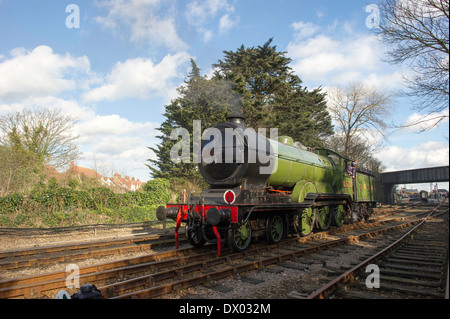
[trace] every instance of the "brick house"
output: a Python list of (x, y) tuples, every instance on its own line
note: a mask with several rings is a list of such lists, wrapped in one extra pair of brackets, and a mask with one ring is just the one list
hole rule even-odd
[(100, 181), (103, 185), (107, 186), (116, 187), (121, 187), (128, 191), (135, 191), (145, 184), (145, 182), (141, 182), (140, 180), (133, 177), (130, 178), (129, 176), (122, 177), (121, 174), (116, 173), (113, 177), (104, 177), (93, 169), (91, 169), (74, 165), (73, 160), (70, 164), (69, 169), (64, 173), (60, 173), (56, 171), (53, 167), (49, 166), (45, 166), (45, 174), (50, 178), (54, 177), (60, 185), (69, 177), (77, 179), (80, 182), (82, 182), (82, 176), (92, 179), (96, 179)]
[(126, 188), (127, 190), (134, 191), (138, 189), (143, 185), (145, 184), (145, 182), (141, 182), (140, 180), (133, 177), (126, 176), (122, 177), (121, 174), (117, 173), (112, 177), (103, 177), (102, 179), (102, 183), (109, 186), (118, 186)]

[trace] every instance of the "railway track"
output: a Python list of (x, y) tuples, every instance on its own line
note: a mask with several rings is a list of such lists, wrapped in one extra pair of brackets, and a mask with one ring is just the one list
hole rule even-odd
[(448, 238), (449, 234), (448, 223), (448, 205), (444, 211), (435, 210), (397, 240), (377, 251), (368, 255), (364, 260), (336, 276), (336, 270), (332, 271), (332, 279), (308, 295), (294, 291), (288, 296), (292, 298), (310, 299), (323, 298), (333, 298), (340, 299), (344, 298), (387, 299), (439, 299), (448, 298)]
[(28, 248), (16, 250), (0, 251), (0, 270), (7, 270), (46, 265), (56, 263), (73, 262), (89, 258), (96, 258), (127, 253), (143, 251), (157, 247), (173, 244), (173, 235), (157, 235), (153, 234), (149, 235), (134, 236), (126, 238), (110, 240), (104, 240), (85, 243), (81, 243), (60, 245), (54, 245), (38, 248)]
[[(0, 251), (0, 270), (20, 269), (20, 268), (40, 266), (57, 263), (72, 262), (89, 258), (94, 258), (144, 251), (154, 247), (174, 244), (173, 235), (153, 234), (149, 235), (141, 235), (129, 236), (125, 238), (97, 240), (91, 242), (71, 243), (19, 249)], [(410, 207), (400, 209), (396, 207), (396, 209), (388, 208), (379, 211), (379, 214), (385, 217), (397, 212), (407, 211)], [(72, 227), (68, 228), (66, 227), (59, 231), (71, 231)], [(81, 231), (86, 231), (88, 227), (84, 227)], [(179, 236), (182, 242), (185, 236)], [(19, 230), (22, 234), (25, 230)], [(36, 229), (31, 231), (35, 233)], [(41, 230), (47, 232), (49, 230)], [(179, 235), (183, 235), (181, 231)]]
[[(340, 245), (348, 245), (359, 239), (372, 236), (398, 228), (403, 228), (410, 223), (417, 223), (418, 221), (404, 221), (404, 219), (414, 219), (418, 216), (411, 216), (366, 224), (362, 223), (323, 233), (319, 233), (307, 238), (292, 238), (275, 246), (257, 245), (245, 253), (235, 254), (225, 251), (225, 256), (217, 257), (214, 245), (200, 250), (195, 250), (189, 247), (136, 258), (130, 258), (115, 262), (80, 268), (79, 284), (88, 283), (93, 283), (99, 288), (105, 298), (152, 298), (179, 291), (185, 288), (201, 284), (213, 286), (215, 281), (232, 276), (237, 276), (253, 269), (265, 269), (272, 265), (285, 264), (308, 255), (329, 250)], [(67, 272), (57, 272), (36, 276), (0, 282), (0, 298), (54, 298), (56, 291), (66, 287)], [(339, 236), (339, 239), (330, 239), (326, 236)]]

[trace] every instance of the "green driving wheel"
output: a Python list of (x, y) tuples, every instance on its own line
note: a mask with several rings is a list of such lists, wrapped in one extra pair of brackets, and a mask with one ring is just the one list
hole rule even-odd
[(306, 208), (304, 208), (301, 213), (301, 228), (300, 233), (302, 236), (306, 236), (310, 234), (312, 231), (314, 226), (315, 216), (314, 210), (310, 207)]
[(268, 241), (272, 244), (275, 244), (281, 241), (283, 234), (283, 228), (284, 230), (282, 217), (279, 215), (273, 215), (268, 218), (266, 224), (266, 237)]
[(331, 211), (329, 206), (323, 206), (318, 208), (318, 220), (319, 228), (324, 231), (328, 229), (330, 225), (331, 221), (331, 215), (330, 213)]
[(237, 252), (242, 252), (246, 250), (250, 246), (252, 233), (251, 226), (250, 222), (248, 220), (238, 228), (231, 228), (228, 233), (228, 241), (230, 248)]
[(339, 226), (343, 225), (344, 221), (344, 214), (345, 212), (344, 205), (336, 205), (338, 206), (334, 206), (334, 212), (332, 215), (333, 225), (338, 226)]

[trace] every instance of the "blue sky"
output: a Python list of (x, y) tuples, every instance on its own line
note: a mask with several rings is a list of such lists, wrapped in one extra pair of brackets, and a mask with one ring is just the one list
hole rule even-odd
[[(45, 107), (58, 107), (78, 119), (75, 129), (83, 157), (76, 164), (96, 169), (102, 174), (110, 176), (116, 172), (136, 177), (144, 181), (150, 179), (149, 170), (144, 165), (147, 159), (155, 156), (146, 148), (158, 142), (155, 129), (165, 120), (162, 114), (165, 105), (176, 96), (176, 89), (184, 80), (190, 69), (189, 59), (194, 58), (204, 75), (212, 72), (212, 64), (223, 58), (223, 50), (235, 50), (243, 44), (248, 47), (262, 45), (272, 36), (275, 45), (293, 60), (291, 66), (308, 88), (322, 86), (325, 90), (354, 81), (362, 81), (383, 90), (397, 90), (402, 88), (401, 67), (389, 65), (382, 60), (387, 49), (367, 26), (366, 6), (377, 1), (221, 0), (189, 0), (184, 1), (166, 0), (79, 0), (65, 1), (57, 0), (26, 1), (0, 0), (0, 115), (26, 108)], [(419, 135), (417, 128), (398, 131), (375, 152), (388, 170), (393, 170), (448, 165), (448, 121), (435, 129)], [(395, 101), (391, 118), (385, 121), (400, 124), (419, 116), (411, 107), (411, 101), (403, 98)], [(69, 28), (79, 20), (79, 27)]]

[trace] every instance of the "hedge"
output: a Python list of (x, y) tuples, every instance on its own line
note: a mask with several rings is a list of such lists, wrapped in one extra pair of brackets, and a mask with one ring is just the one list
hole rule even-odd
[(162, 179), (158, 179), (147, 182), (143, 187), (143, 191), (139, 191), (122, 193), (115, 193), (110, 189), (106, 187), (100, 187), (92, 188), (86, 191), (82, 190), (75, 190), (71, 188), (52, 188), (37, 187), (31, 191), (28, 196), (16, 192), (0, 198), (0, 212), (10, 212), (19, 211), (27, 202), (33, 202), (52, 211), (58, 211), (76, 208), (89, 209), (97, 210), (102, 208), (119, 209), (123, 207), (138, 206), (160, 205), (168, 202), (172, 196), (169, 187), (169, 181)]

